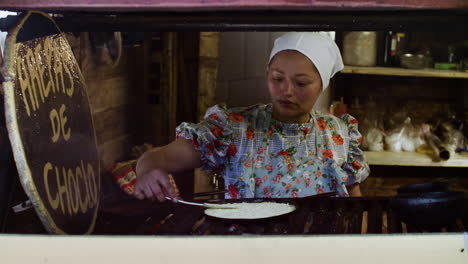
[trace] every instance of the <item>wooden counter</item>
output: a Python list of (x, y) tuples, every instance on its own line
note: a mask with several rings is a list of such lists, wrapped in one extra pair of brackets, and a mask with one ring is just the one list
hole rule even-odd
[(440, 167), (468, 167), (468, 153), (456, 154), (447, 161), (433, 161), (431, 157), (427, 155), (414, 152), (394, 152), (384, 151), (380, 152), (370, 151), (364, 151), (365, 155), (370, 165), (376, 165), (399, 166), (417, 166)]
[(376, 75), (395, 76), (402, 76), (425, 77), (452, 78), (468, 78), (468, 72), (449, 70), (423, 69), (408, 69), (404, 68), (382, 67), (372, 67), (350, 66), (345, 66), (341, 73), (350, 74)]

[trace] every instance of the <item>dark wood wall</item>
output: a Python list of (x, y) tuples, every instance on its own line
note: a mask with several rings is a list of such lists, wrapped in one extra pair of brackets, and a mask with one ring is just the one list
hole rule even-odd
[(397, 189), (402, 186), (410, 184), (422, 183), (423, 182), (441, 181), (449, 183), (449, 188), (453, 190), (463, 191), (468, 192), (468, 185), (467, 168), (431, 167), (394, 166), (371, 166), (371, 174), (369, 178), (361, 184), (361, 188), (364, 196), (392, 196), (397, 194)]
[(105, 45), (96, 42), (94, 48), (91, 44), (89, 33), (81, 33), (77, 35), (68, 34), (68, 39), (78, 62), (88, 87), (88, 94), (94, 122), (101, 165), (101, 171), (109, 169), (117, 161), (128, 158), (132, 146), (143, 143), (141, 135), (143, 131), (142, 126), (142, 111), (143, 91), (142, 86), (143, 59), (143, 46), (123, 46), (120, 61), (115, 66)]

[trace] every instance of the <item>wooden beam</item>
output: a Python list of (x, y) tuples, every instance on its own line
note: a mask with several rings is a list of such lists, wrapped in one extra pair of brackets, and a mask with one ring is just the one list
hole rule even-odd
[(199, 67), (199, 79), (198, 102), (198, 114), (199, 120), (202, 120), (207, 109), (215, 104), (215, 92), (217, 85), (218, 62), (219, 50), (219, 32), (201, 32), (200, 35)]
[(79, 0), (70, 1), (64, 0), (49, 0), (44, 2), (35, 0), (3, 0), (0, 5), (0, 9), (13, 10), (27, 9), (44, 10), (90, 11), (131, 11), (180, 10), (243, 10), (262, 9), (266, 10), (277, 9), (303, 10), (318, 9), (359, 9), (366, 8), (371, 9), (375, 8), (396, 9), (426, 9), (445, 8), (449, 9), (460, 8), (468, 8), (468, 3), (463, 0), (446, 0), (442, 1), (436, 0), (370, 0), (366, 1), (358, 0), (350, 0), (332, 1), (328, 0), (310, 1), (284, 0), (278, 0), (274, 1), (268, 0), (242, 1), (237, 0), (231, 1), (183, 0), (173, 1), (169, 0), (161, 1), (135, 0), (131, 1), (119, 0), (103, 0), (99, 1)]
[[(395, 10), (382, 8), (349, 10), (341, 8), (332, 10), (314, 9), (306, 9), (294, 10), (288, 9), (266, 10), (261, 9), (249, 10), (224, 10), (210, 11), (134, 13), (129, 12), (123, 13), (115, 13), (111, 15), (98, 13), (68, 13), (63, 10), (60, 11), (61, 15), (55, 18), (56, 22), (64, 32), (101, 32), (106, 31), (137, 32), (155, 32), (189, 30), (194, 31), (318, 31), (353, 31), (368, 30), (377, 31), (388, 30), (401, 32), (406, 31), (414, 31), (465, 32), (468, 21), (468, 8), (462, 9), (413, 9), (409, 10), (401, 9)], [(0, 30), (5, 31), (9, 30), (15, 19), (14, 17), (8, 17), (0, 20)]]

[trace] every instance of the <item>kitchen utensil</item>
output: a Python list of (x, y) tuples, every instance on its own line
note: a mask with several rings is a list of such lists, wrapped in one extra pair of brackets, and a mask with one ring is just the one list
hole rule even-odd
[(411, 184), (403, 186), (397, 189), (397, 193), (400, 194), (419, 193), (430, 192), (434, 192), (447, 191), (448, 189), (448, 182), (425, 182), (423, 183)]
[(392, 209), (399, 213), (400, 217), (405, 223), (410, 224), (417, 228), (429, 230), (439, 229), (451, 223), (455, 222), (456, 218), (460, 217), (463, 213), (465, 196), (464, 192), (450, 191), (444, 192), (434, 192), (406, 194), (402, 194), (395, 197), (391, 200), (390, 205)]
[[(220, 204), (206, 203), (198, 203), (190, 202), (178, 199), (177, 201), (180, 203), (190, 205), (203, 207), (207, 208), (218, 209), (237, 209), (237, 207)], [(168, 197), (164, 197), (168, 200), (172, 200), (172, 199)]]
[(416, 54), (407, 53), (400, 55), (400, 65), (405, 68), (415, 69), (432, 68), (432, 57), (427, 56), (423, 54)]

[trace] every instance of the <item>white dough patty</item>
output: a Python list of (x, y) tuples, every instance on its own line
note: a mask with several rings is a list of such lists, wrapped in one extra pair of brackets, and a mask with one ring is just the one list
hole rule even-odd
[(214, 209), (210, 208), (205, 210), (205, 214), (211, 216), (220, 218), (233, 219), (252, 219), (267, 218), (281, 215), (289, 213), (295, 210), (295, 206), (290, 204), (285, 203), (265, 202), (260, 203), (232, 203), (224, 204), (222, 205), (237, 207), (237, 209)]

